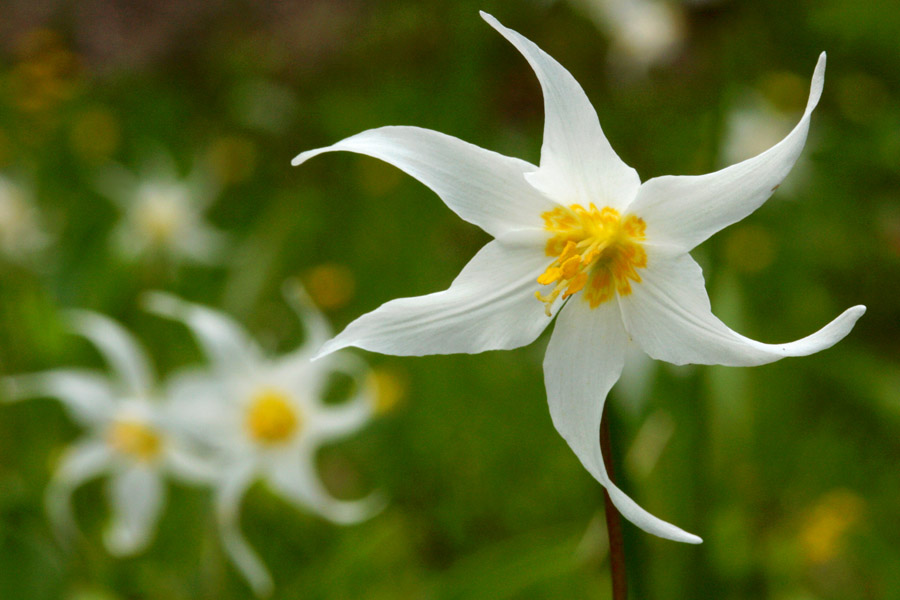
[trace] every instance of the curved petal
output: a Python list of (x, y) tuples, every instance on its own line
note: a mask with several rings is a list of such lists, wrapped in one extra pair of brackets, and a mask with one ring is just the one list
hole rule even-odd
[(315, 423), (315, 429), (308, 432), (315, 440), (323, 441), (341, 438), (356, 432), (372, 418), (375, 401), (372, 387), (367, 380), (368, 369), (365, 363), (357, 357), (344, 353), (342, 354), (325, 356), (316, 362), (329, 372), (345, 374), (353, 379), (353, 392), (350, 398), (338, 404), (326, 405), (317, 400)]
[(534, 340), (549, 323), (543, 304), (534, 297), (540, 286), (536, 280), (550, 262), (543, 249), (521, 244), (507, 244), (497, 239), (483, 247), (464, 268), (448, 290), (418, 297), (396, 299), (357, 319), (321, 348), (317, 357), (351, 346), (387, 354), (410, 355), (473, 353), (494, 349), (509, 349), (522, 346)]
[(609, 391), (622, 371), (627, 344), (627, 336), (622, 324), (619, 310), (615, 302), (607, 302), (594, 309), (577, 295), (569, 301), (558, 317), (548, 346), (544, 364), (545, 382), (551, 415), (554, 425), (587, 469), (606, 489), (612, 501), (623, 516), (645, 531), (664, 538), (689, 543), (700, 543), (699, 538), (653, 516), (636, 504), (609, 479), (601, 453), (599, 433), (603, 407)]
[(321, 153), (342, 150), (360, 153), (380, 159), (401, 169), (434, 191), (461, 218), (478, 226), (495, 237), (514, 229), (543, 227), (540, 215), (554, 207), (553, 203), (539, 193), (525, 181), (524, 174), (535, 170), (534, 166), (524, 161), (504, 156), (435, 131), (414, 127), (391, 126), (368, 130), (343, 140), (331, 146), (303, 152), (292, 160), (292, 165), (296, 166)]
[(768, 150), (754, 157), (716, 172), (698, 176), (664, 176), (649, 180), (642, 185), (629, 211), (643, 218), (647, 224), (647, 239), (659, 244), (671, 246), (674, 250), (686, 252), (727, 226), (744, 218), (762, 205), (772, 194), (788, 174), (799, 156), (806, 140), (812, 111), (816, 107), (822, 92), (826, 59), (823, 52), (819, 58), (812, 80), (808, 104), (800, 121), (783, 140)]
[(363, 499), (348, 501), (335, 499), (324, 487), (315, 472), (311, 456), (291, 455), (274, 463), (269, 470), (270, 482), (279, 495), (299, 508), (310, 510), (335, 523), (349, 525), (368, 519), (382, 510), (386, 504), (385, 498), (379, 493), (373, 493)]
[(251, 370), (262, 361), (261, 352), (239, 324), (224, 313), (210, 309), (204, 306), (185, 301), (173, 295), (162, 292), (146, 292), (142, 298), (142, 304), (146, 310), (164, 317), (183, 322), (191, 331), (209, 359), (214, 362), (216, 367), (226, 371), (244, 371)]
[(108, 490), (112, 511), (112, 519), (104, 535), (105, 543), (110, 553), (121, 556), (132, 555), (144, 549), (150, 541), (164, 503), (165, 493), (163, 482), (159, 474), (153, 470), (144, 466), (140, 466), (124, 469), (110, 479)]
[(240, 503), (255, 474), (252, 462), (246, 461), (231, 468), (221, 481), (216, 493), (215, 503), (220, 534), (224, 548), (237, 569), (247, 581), (257, 596), (264, 597), (272, 593), (274, 585), (270, 574), (260, 558), (244, 537), (240, 530)]
[(302, 324), (305, 336), (303, 344), (293, 354), (300, 356), (305, 355), (307, 359), (311, 357), (315, 350), (333, 336), (333, 331), (325, 315), (320, 311), (299, 280), (293, 279), (285, 282), (282, 289), (284, 296), (288, 303), (294, 310)]
[(126, 390), (137, 396), (146, 395), (153, 385), (153, 378), (149, 361), (143, 349), (134, 337), (123, 327), (115, 321), (100, 314), (81, 310), (68, 311), (71, 328), (94, 344), (101, 353)]
[(597, 115), (581, 87), (568, 71), (531, 41), (516, 32), (505, 27), (489, 14), (481, 12), (481, 17), (516, 47), (524, 56), (538, 77), (544, 94), (545, 116), (544, 135), (539, 172), (528, 175), (529, 182), (563, 204), (595, 202), (598, 206), (623, 207), (632, 200), (640, 185), (640, 180), (635, 170), (624, 163), (611, 147), (602, 130)]
[(11, 401), (47, 396), (59, 399), (79, 422), (89, 425), (102, 422), (111, 417), (115, 410), (116, 392), (106, 377), (89, 371), (66, 369), (8, 377), (0, 380), (4, 390), (4, 396)]
[(857, 320), (866, 311), (864, 306), (852, 307), (814, 334), (790, 343), (776, 344), (764, 344), (745, 337), (733, 331), (712, 314), (701, 268), (688, 254), (672, 258), (650, 257), (650, 266), (642, 272), (643, 282), (634, 286), (632, 294), (621, 299), (623, 317), (627, 330), (637, 343), (653, 358), (677, 364), (718, 364), (732, 366), (752, 366), (768, 363), (789, 356), (804, 356), (829, 348), (848, 334)]
[(88, 440), (76, 444), (67, 449), (47, 489), (45, 500), (45, 504), (49, 519), (62, 543), (66, 543), (78, 530), (72, 513), (71, 498), (72, 493), (85, 482), (101, 475), (111, 464), (112, 455), (107, 445), (98, 440)]

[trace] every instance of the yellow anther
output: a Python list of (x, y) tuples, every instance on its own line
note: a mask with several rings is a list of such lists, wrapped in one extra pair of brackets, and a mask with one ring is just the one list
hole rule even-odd
[(302, 423), (301, 415), (292, 404), (288, 395), (282, 391), (272, 388), (262, 388), (252, 399), (246, 415), (246, 426), (251, 438), (256, 441), (263, 444), (275, 444), (284, 442), (293, 437)]
[(163, 443), (158, 433), (148, 425), (137, 421), (119, 421), (112, 424), (107, 435), (107, 441), (114, 450), (120, 453), (142, 461), (151, 461), (159, 455)]
[(559, 257), (558, 262), (565, 263), (569, 258), (577, 255), (577, 246), (575, 242), (571, 240), (568, 240), (562, 252)]
[(550, 316), (552, 306), (562, 292), (563, 300), (585, 289), (585, 298), (593, 309), (616, 294), (626, 295), (632, 292), (631, 282), (641, 282), (637, 269), (647, 267), (647, 255), (641, 243), (645, 238), (646, 223), (634, 214), (621, 217), (618, 211), (610, 207), (599, 209), (592, 202), (587, 209), (577, 204), (566, 207), (558, 207), (543, 214), (545, 229), (552, 233), (545, 248), (547, 255), (557, 257), (537, 280), (542, 285), (555, 284), (553, 290), (545, 296), (537, 292), (536, 297), (545, 304), (545, 313)]
[(548, 285), (558, 280), (563, 274), (563, 270), (557, 267), (550, 266), (538, 279), (537, 281), (543, 285)]
[(576, 254), (563, 262), (561, 269), (563, 277), (567, 279), (573, 278), (578, 272), (582, 264), (581, 256)]

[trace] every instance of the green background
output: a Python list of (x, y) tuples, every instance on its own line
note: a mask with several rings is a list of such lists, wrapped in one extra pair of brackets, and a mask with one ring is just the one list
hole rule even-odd
[[(140, 311), (138, 297), (145, 289), (163, 289), (232, 313), (275, 353), (294, 347), (302, 334), (279, 289), (289, 276), (309, 281), (322, 265), (352, 278), (354, 289), (326, 308), (336, 329), (390, 299), (442, 290), (489, 236), (451, 213), (434, 194), (396, 169), (365, 157), (330, 154), (295, 169), (288, 162), (298, 153), (380, 125), (407, 124), (436, 129), (499, 152), (538, 162), (543, 114), (540, 88), (523, 58), (477, 16), (482, 8), (534, 41), (568, 68), (584, 87), (615, 150), (646, 179), (657, 175), (704, 173), (718, 168), (729, 112), (753, 92), (794, 118), (803, 107), (817, 54), (829, 52), (824, 95), (813, 117), (801, 180), (746, 219), (697, 248), (717, 315), (744, 334), (767, 342), (795, 339), (810, 333), (851, 305), (866, 304), (869, 310), (846, 340), (822, 354), (751, 369), (649, 367), (640, 386), (617, 386), (611, 397), (613, 440), (621, 485), (648, 510), (706, 539), (699, 547), (660, 540), (624, 524), (633, 599), (871, 599), (900, 597), (900, 434), (900, 380), (898, 320), (900, 285), (900, 9), (890, 0), (729, 1), (685, 4), (685, 41), (672, 60), (635, 76), (609, 66), (610, 35), (567, 3), (504, 1), (311, 1), (286, 4), (194, 0), (160, 5), (99, 1), (79, 3), (0, 3), (0, 172), (29, 180), (55, 244), (26, 262), (0, 261), (0, 375), (102, 362), (86, 344), (64, 332), (57, 311), (68, 306), (94, 309), (119, 319), (146, 343), (163, 375), (200, 359), (185, 331)], [(549, 599), (610, 597), (601, 491), (550, 424), (540, 370), (547, 335), (516, 351), (419, 358), (366, 356), (406, 386), (404, 401), (357, 436), (323, 450), (319, 469), (334, 494), (351, 498), (378, 487), (392, 498), (384, 513), (361, 525), (343, 528), (293, 509), (258, 485), (246, 497), (242, 524), (276, 578), (275, 598)], [(86, 485), (74, 497), (86, 538), (68, 553), (56, 545), (42, 510), (42, 494), (61, 450), (79, 434), (57, 402), (41, 400), (0, 407), (0, 598), (87, 600), (252, 597), (218, 545), (206, 490), (174, 485), (154, 544), (143, 554), (123, 561), (107, 555), (99, 536), (108, 511), (101, 481)], [(231, 236), (228, 259), (221, 267), (122, 262), (108, 241), (118, 210), (95, 190), (97, 174), (109, 160), (135, 170), (160, 147), (186, 172), (196, 163), (208, 164), (223, 187), (207, 218)], [(39, 84), (27, 73), (51, 62)]]

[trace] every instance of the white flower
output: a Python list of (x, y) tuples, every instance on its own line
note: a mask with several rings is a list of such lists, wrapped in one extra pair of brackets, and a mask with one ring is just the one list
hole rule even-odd
[[(273, 580), (239, 530), (239, 506), (244, 493), (255, 480), (263, 480), (279, 495), (299, 508), (305, 508), (337, 523), (348, 524), (368, 518), (384, 505), (378, 494), (354, 501), (335, 500), (321, 484), (316, 472), (315, 453), (321, 445), (354, 433), (370, 420), (374, 406), (374, 390), (364, 382), (365, 365), (345, 355), (311, 363), (312, 353), (332, 334), (322, 315), (304, 298), (296, 307), (306, 329), (306, 341), (300, 348), (278, 359), (268, 359), (240, 326), (225, 314), (159, 292), (146, 295), (146, 307), (153, 312), (182, 321), (191, 331), (212, 364), (212, 370), (185, 375), (173, 388), (172, 398), (178, 407), (182, 422), (194, 422), (194, 435), (216, 448), (221, 460), (221, 474), (216, 484), (216, 508), (221, 536), (228, 554), (259, 596), (270, 594)], [(350, 399), (340, 404), (323, 403), (326, 382), (332, 373), (341, 373), (353, 378), (355, 388)]]
[(40, 250), (48, 244), (49, 240), (47, 234), (41, 229), (37, 209), (29, 190), (20, 184), (4, 176), (0, 176), (0, 251), (8, 258), (12, 260), (19, 260), (29, 254)]
[(609, 481), (601, 456), (598, 435), (604, 400), (622, 370), (627, 347), (633, 342), (653, 358), (679, 364), (761, 365), (788, 356), (807, 355), (829, 347), (844, 337), (866, 309), (854, 306), (815, 334), (791, 343), (762, 344), (735, 333), (712, 314), (700, 267), (687, 253), (719, 230), (749, 215), (767, 199), (789, 171), (804, 145), (811, 113), (822, 92), (825, 61), (823, 53), (814, 72), (808, 106), (799, 123), (780, 143), (754, 158), (705, 176), (661, 176), (644, 182), (613, 151), (586, 96), (569, 72), (531, 42), (482, 12), (482, 16), (523, 54), (537, 74), (544, 93), (546, 118), (540, 167), (491, 152), (437, 132), (409, 127), (388, 127), (366, 131), (325, 148), (304, 152), (294, 159), (295, 166), (320, 153), (344, 149), (377, 157), (404, 170), (435, 191), (451, 209), (496, 238), (479, 251), (446, 291), (391, 301), (353, 322), (320, 350), (320, 356), (350, 346), (401, 356), (508, 349), (531, 343), (549, 324), (552, 315), (560, 313), (544, 361), (545, 381), (552, 421), (591, 474), (605, 486), (621, 514), (645, 530), (667, 539), (697, 543), (700, 539), (647, 513)]
[(215, 196), (211, 181), (202, 169), (196, 168), (184, 181), (175, 175), (176, 169), (167, 159), (159, 156), (157, 161), (138, 178), (120, 166), (108, 166), (98, 182), (98, 190), (116, 204), (122, 211), (122, 218), (113, 232), (112, 241), (123, 257), (129, 260), (150, 257), (160, 257), (174, 261), (182, 259), (199, 263), (214, 263), (221, 259), (226, 237), (203, 220), (203, 213)]
[(117, 323), (101, 315), (84, 311), (71, 311), (70, 318), (72, 329), (92, 342), (103, 355), (111, 370), (109, 377), (89, 370), (66, 369), (9, 377), (3, 381), (9, 399), (14, 400), (36, 397), (55, 397), (62, 401), (75, 420), (87, 429), (86, 435), (65, 451), (46, 494), (48, 515), (64, 542), (77, 530), (71, 507), (71, 495), (82, 483), (103, 475), (109, 475), (107, 490), (113, 515), (104, 535), (105, 544), (112, 554), (129, 555), (141, 551), (149, 543), (165, 501), (165, 475), (171, 475), (189, 482), (197, 482), (209, 476), (208, 467), (185, 444), (172, 434), (170, 419), (164, 407), (154, 395), (151, 367), (143, 351), (134, 338)]
[(683, 42), (686, 28), (684, 10), (680, 4), (661, 0), (569, 0), (574, 5), (580, 5), (599, 28), (607, 31), (611, 40), (611, 65), (616, 66), (626, 64), (639, 71), (645, 71), (654, 64), (672, 61)]

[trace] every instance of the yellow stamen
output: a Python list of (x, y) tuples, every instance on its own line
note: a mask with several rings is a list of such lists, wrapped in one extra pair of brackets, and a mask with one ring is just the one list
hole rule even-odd
[(162, 443), (159, 434), (146, 424), (135, 421), (118, 421), (113, 424), (107, 434), (107, 441), (114, 450), (121, 453), (143, 461), (150, 461), (156, 458), (161, 451)]
[(557, 257), (537, 280), (542, 285), (555, 284), (553, 289), (545, 296), (536, 291), (536, 297), (546, 305), (545, 312), (550, 317), (552, 306), (561, 293), (563, 300), (585, 289), (585, 298), (593, 309), (612, 298), (615, 293), (626, 295), (632, 293), (631, 282), (641, 282), (637, 269), (647, 267), (647, 255), (641, 243), (645, 238), (646, 223), (642, 219), (633, 215), (620, 216), (619, 212), (609, 206), (599, 210), (593, 203), (587, 209), (577, 203), (567, 207), (558, 207), (543, 214), (546, 229), (553, 234), (546, 244), (546, 255)]
[(302, 424), (302, 417), (290, 401), (290, 397), (282, 391), (272, 388), (264, 388), (255, 394), (251, 402), (246, 415), (246, 426), (250, 435), (255, 441), (265, 444), (277, 444), (288, 440), (294, 435)]

